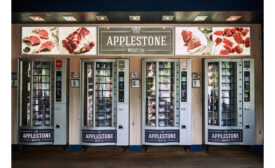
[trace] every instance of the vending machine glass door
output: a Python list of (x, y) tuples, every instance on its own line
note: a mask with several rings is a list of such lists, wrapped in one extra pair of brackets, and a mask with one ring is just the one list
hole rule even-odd
[(113, 62), (86, 62), (84, 65), (85, 72), (84, 73), (85, 77), (84, 82), (84, 88), (85, 92), (84, 99), (85, 99), (84, 104), (84, 126), (90, 127), (113, 127), (113, 106), (112, 108), (113, 101), (112, 97), (114, 96), (112, 91), (113, 85), (112, 86), (113, 80)]
[(235, 80), (236, 72), (236, 64), (235, 62), (231, 62), (223, 61), (222, 64), (222, 72), (221, 77), (222, 75), (221, 81), (221, 98), (222, 96), (221, 102), (222, 106), (221, 110), (222, 120), (221, 125), (224, 126), (236, 126), (237, 124), (237, 111), (235, 107), (236, 107), (236, 83), (235, 85), (236, 78)]
[(209, 62), (208, 65), (208, 125), (213, 125), (218, 126), (219, 124), (219, 63), (217, 62)]
[(33, 63), (32, 84), (32, 112), (33, 126), (51, 126), (51, 96), (51, 75), (52, 73), (51, 62), (39, 61), (34, 61)]
[(158, 126), (161, 127), (173, 127), (174, 125), (174, 112), (175, 108), (174, 99), (175, 95), (174, 94), (175, 74), (174, 69), (175, 63), (173, 62), (159, 62), (158, 81), (159, 94), (158, 100), (159, 98), (158, 111)]

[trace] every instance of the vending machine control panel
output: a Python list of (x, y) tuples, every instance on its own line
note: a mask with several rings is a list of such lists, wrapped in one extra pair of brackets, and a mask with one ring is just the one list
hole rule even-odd
[(56, 102), (61, 102), (62, 98), (62, 71), (56, 71)]
[(124, 102), (124, 72), (119, 72), (119, 102)]

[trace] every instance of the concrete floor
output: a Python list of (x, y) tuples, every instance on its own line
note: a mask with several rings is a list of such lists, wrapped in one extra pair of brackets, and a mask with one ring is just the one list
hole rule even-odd
[(60, 147), (27, 147), (20, 151), (13, 151), (12, 156), (12, 167), (15, 168), (117, 168), (134, 168), (138, 167), (145, 168), (220, 168), (263, 168), (263, 152), (254, 152), (245, 147), (210, 147), (208, 151), (202, 151), (196, 152), (187, 150), (186, 152), (183, 147), (148, 147), (147, 152), (128, 152), (130, 151), (123, 152), (122, 148), (115, 147), (103, 148), (88, 148), (86, 152), (71, 152), (65, 151)]

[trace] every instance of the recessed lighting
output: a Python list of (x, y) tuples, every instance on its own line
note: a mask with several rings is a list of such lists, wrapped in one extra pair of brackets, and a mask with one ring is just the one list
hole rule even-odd
[(34, 21), (45, 21), (45, 19), (40, 16), (30, 16), (28, 17)]
[(242, 16), (231, 16), (227, 18), (226, 21), (235, 21), (239, 20)]
[(96, 16), (97, 21), (108, 21), (108, 17), (106, 16)]
[(132, 21), (140, 21), (140, 16), (129, 16), (129, 20)]
[(174, 17), (175, 16), (162, 16), (162, 21), (172, 21)]
[(195, 16), (197, 17), (193, 20), (196, 21), (205, 21), (206, 20), (208, 16)]
[(64, 20), (69, 21), (76, 21), (76, 18), (72, 16), (62, 16)]

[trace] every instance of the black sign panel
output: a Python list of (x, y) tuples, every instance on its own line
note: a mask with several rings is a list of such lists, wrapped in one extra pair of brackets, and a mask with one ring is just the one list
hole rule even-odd
[(222, 130), (218, 130), (210, 129), (208, 131), (208, 142), (217, 142), (221, 143), (238, 142), (243, 142), (243, 130), (239, 129)]
[(117, 141), (117, 131), (115, 130), (82, 130), (82, 142), (87, 143), (116, 143)]
[(20, 142), (28, 143), (39, 142), (53, 142), (54, 140), (54, 130), (52, 129), (21, 129), (20, 132)]
[(179, 130), (145, 130), (145, 142), (154, 143), (164, 143), (179, 142)]
[(174, 47), (174, 27), (170, 26), (165, 27), (161, 26), (134, 26), (136, 27), (122, 26), (121, 27), (115, 26), (111, 27), (99, 26), (98, 29), (98, 39), (99, 43), (98, 52), (99, 55), (173, 55)]

